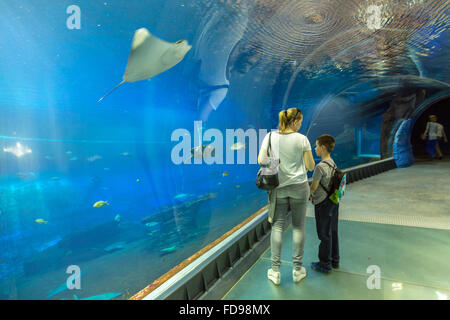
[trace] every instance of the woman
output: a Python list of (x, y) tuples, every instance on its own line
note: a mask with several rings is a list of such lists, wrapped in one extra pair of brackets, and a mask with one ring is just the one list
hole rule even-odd
[(258, 159), (259, 165), (268, 163), (267, 151), (269, 139), (271, 135), (271, 153), (269, 158), (279, 159), (278, 175), (279, 179), (279, 186), (269, 192), (269, 222), (272, 223), (271, 240), (272, 268), (268, 270), (268, 279), (278, 285), (280, 281), (280, 275), (282, 239), (282, 235), (288, 211), (291, 211), (292, 217), (293, 239), (293, 279), (295, 283), (306, 277), (306, 271), (302, 264), (305, 239), (305, 222), (306, 212), (310, 190), (307, 177), (307, 170), (312, 171), (315, 165), (310, 144), (307, 137), (297, 132), (301, 126), (303, 118), (301, 111), (297, 108), (290, 108), (279, 113), (279, 130), (266, 135), (262, 143)]
[(430, 160), (433, 160), (436, 151), (438, 160), (442, 160), (442, 153), (440, 149), (439, 143), (439, 139), (443, 139), (446, 144), (448, 142), (443, 126), (437, 122), (437, 115), (429, 115), (429, 121), (427, 124), (426, 129), (422, 136), (423, 140), (427, 139), (425, 147), (430, 156)]

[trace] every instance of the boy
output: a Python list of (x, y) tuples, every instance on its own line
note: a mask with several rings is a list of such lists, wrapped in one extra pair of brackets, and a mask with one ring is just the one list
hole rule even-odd
[(319, 261), (311, 263), (311, 269), (327, 273), (331, 272), (331, 268), (339, 268), (338, 222), (338, 213), (339, 205), (332, 202), (329, 198), (330, 193), (329, 186), (330, 180), (336, 168), (336, 165), (330, 155), (334, 148), (335, 144), (334, 138), (330, 135), (324, 134), (317, 138), (316, 143), (315, 152), (322, 160), (316, 167), (312, 176), (313, 180), (311, 187), (311, 194), (310, 199), (315, 206), (315, 213), (317, 233), (320, 240), (319, 251)]

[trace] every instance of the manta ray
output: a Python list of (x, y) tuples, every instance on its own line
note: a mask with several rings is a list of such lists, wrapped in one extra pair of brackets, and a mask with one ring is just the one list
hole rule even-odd
[(174, 43), (170, 43), (158, 38), (150, 33), (146, 28), (140, 28), (135, 33), (133, 38), (132, 45), (125, 73), (123, 77), (123, 81), (98, 101), (99, 102), (118, 88), (125, 82), (134, 82), (151, 78), (171, 68), (180, 62), (191, 48), (186, 40), (180, 40)]

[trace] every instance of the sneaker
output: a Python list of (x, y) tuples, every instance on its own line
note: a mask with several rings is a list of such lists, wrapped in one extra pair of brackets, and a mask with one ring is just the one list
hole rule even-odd
[(273, 271), (272, 269), (269, 269), (267, 275), (269, 280), (271, 280), (275, 285), (279, 285), (280, 283), (280, 272)]
[(326, 267), (321, 264), (319, 263), (321, 262), (314, 262), (310, 264), (312, 269), (320, 272), (329, 273), (331, 272), (331, 268), (330, 267)]
[(332, 268), (337, 269), (339, 269), (339, 262), (337, 262), (333, 261), (332, 264)]
[(292, 273), (294, 282), (298, 282), (302, 280), (302, 279), (306, 277), (306, 269), (303, 267), (302, 266), (300, 270), (296, 270), (294, 269)]

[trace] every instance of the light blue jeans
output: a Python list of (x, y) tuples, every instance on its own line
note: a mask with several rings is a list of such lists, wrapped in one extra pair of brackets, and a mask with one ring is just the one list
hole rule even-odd
[(303, 262), (305, 239), (305, 229), (306, 211), (308, 203), (308, 199), (310, 194), (310, 188), (308, 183), (305, 183), (300, 186), (299, 192), (296, 193), (296, 198), (291, 197), (281, 198), (277, 198), (276, 202), (274, 218), (272, 225), (271, 236), (271, 253), (272, 269), (277, 272), (280, 270), (281, 262), (282, 238), (284, 228), (289, 210), (291, 211), (292, 221), (293, 243), (293, 263), (295, 270), (300, 270), (302, 266)]

